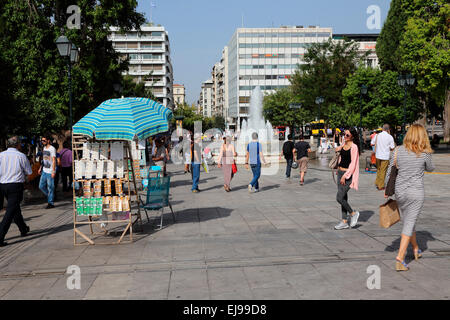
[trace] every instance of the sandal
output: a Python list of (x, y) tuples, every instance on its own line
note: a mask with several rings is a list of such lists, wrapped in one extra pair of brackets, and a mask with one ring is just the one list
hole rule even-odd
[(408, 271), (409, 269), (408, 265), (406, 264), (404, 260), (402, 261), (401, 261), (397, 259), (396, 260), (396, 271)]
[(414, 253), (415, 259), (416, 261), (421, 258), (422, 258), (422, 252), (419, 248), (416, 252), (414, 249)]

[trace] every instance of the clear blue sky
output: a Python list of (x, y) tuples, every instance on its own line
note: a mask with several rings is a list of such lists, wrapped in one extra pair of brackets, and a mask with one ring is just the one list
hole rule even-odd
[(220, 59), (223, 47), (227, 45), (235, 29), (242, 26), (242, 14), (244, 18), (244, 27), (278, 27), (282, 25), (301, 25), (305, 26), (314, 25), (333, 28), (333, 33), (379, 33), (380, 30), (368, 30), (366, 23), (369, 16), (366, 11), (370, 5), (377, 5), (381, 10), (381, 25), (385, 22), (391, 0), (238, 0), (139, 0), (138, 11), (145, 13), (146, 18), (150, 21), (150, 2), (156, 3), (156, 8), (152, 8), (152, 21), (165, 27), (169, 34), (171, 49), (171, 56), (174, 73), (174, 83), (184, 84), (186, 88), (186, 99), (189, 104), (197, 102), (202, 82), (210, 78), (212, 66)]

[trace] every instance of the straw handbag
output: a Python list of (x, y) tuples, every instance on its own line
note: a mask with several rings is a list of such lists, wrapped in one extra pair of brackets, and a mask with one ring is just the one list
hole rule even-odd
[(400, 221), (399, 209), (398, 208), (397, 203), (394, 199), (389, 199), (387, 202), (382, 205), (380, 205), (380, 226), (384, 228), (388, 228)]

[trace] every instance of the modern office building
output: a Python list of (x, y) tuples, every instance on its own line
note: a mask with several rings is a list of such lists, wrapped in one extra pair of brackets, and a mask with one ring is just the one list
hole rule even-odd
[(124, 33), (120, 33), (119, 28), (115, 27), (110, 27), (110, 34), (108, 38), (112, 43), (115, 50), (121, 54), (121, 58), (125, 59), (129, 59), (129, 70), (124, 73), (133, 77), (134, 81), (139, 82), (145, 82), (145, 86), (151, 88), (158, 101), (168, 108), (174, 109), (173, 88), (173, 70), (170, 57), (170, 45), (168, 33), (163, 26), (144, 25), (139, 32), (135, 30)]
[(227, 79), (228, 87), (228, 128), (237, 130), (244, 119), (248, 118), (251, 92), (257, 85), (266, 93), (270, 93), (277, 89), (289, 86), (289, 79), (294, 73), (298, 65), (303, 63), (302, 58), (308, 47), (313, 43), (327, 41), (332, 35), (332, 29), (313, 26), (306, 28), (300, 26), (286, 27), (276, 28), (238, 28), (233, 35), (228, 45), (228, 75)]
[(175, 106), (176, 109), (179, 105), (181, 105), (185, 103), (185, 86), (181, 84), (173, 84), (173, 94)]
[(359, 44), (359, 50), (361, 54), (370, 51), (370, 53), (366, 60), (366, 66), (370, 67), (375, 68), (379, 67), (379, 60), (376, 53), (376, 44), (379, 34), (333, 34), (333, 41), (337, 41), (345, 39), (353, 40)]
[(213, 115), (214, 95), (214, 84), (211, 78), (208, 80), (203, 82), (202, 84), (199, 101), (198, 102), (198, 108), (199, 114), (200, 114), (204, 117), (210, 117)]

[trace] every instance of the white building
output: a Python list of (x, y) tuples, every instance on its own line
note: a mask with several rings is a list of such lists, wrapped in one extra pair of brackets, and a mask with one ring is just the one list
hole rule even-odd
[(376, 54), (376, 44), (379, 34), (333, 34), (333, 41), (341, 41), (345, 38), (349, 40), (352, 40), (359, 44), (359, 52), (362, 54), (368, 51), (371, 51), (365, 62), (368, 67), (376, 68), (379, 67), (379, 60)]
[(111, 34), (108, 38), (112, 43), (115, 50), (120, 53), (122, 58), (129, 59), (129, 70), (123, 73), (132, 76), (136, 82), (145, 82), (145, 86), (151, 88), (153, 93), (159, 102), (170, 109), (174, 109), (173, 88), (173, 70), (170, 57), (170, 49), (168, 32), (161, 26), (156, 26), (144, 25), (139, 32), (135, 30), (126, 32), (125, 34), (120, 33), (118, 27), (110, 27)]
[(213, 115), (213, 109), (215, 97), (214, 96), (214, 84), (211, 78), (208, 80), (203, 82), (202, 85), (200, 94), (200, 98), (198, 102), (198, 107), (199, 113), (201, 113), (203, 117), (212, 117)]
[(176, 107), (185, 103), (185, 86), (182, 84), (173, 84), (173, 90), (174, 102)]
[(228, 86), (228, 117), (232, 121), (228, 121), (228, 128), (238, 130), (243, 119), (247, 119), (251, 92), (257, 85), (266, 93), (272, 92), (276, 89), (290, 86), (289, 78), (294, 74), (298, 64), (302, 64), (302, 58), (309, 45), (313, 43), (327, 41), (332, 35), (332, 29), (313, 26), (306, 28), (299, 26), (293, 27), (267, 28), (237, 28), (228, 45), (228, 74), (227, 78)]

